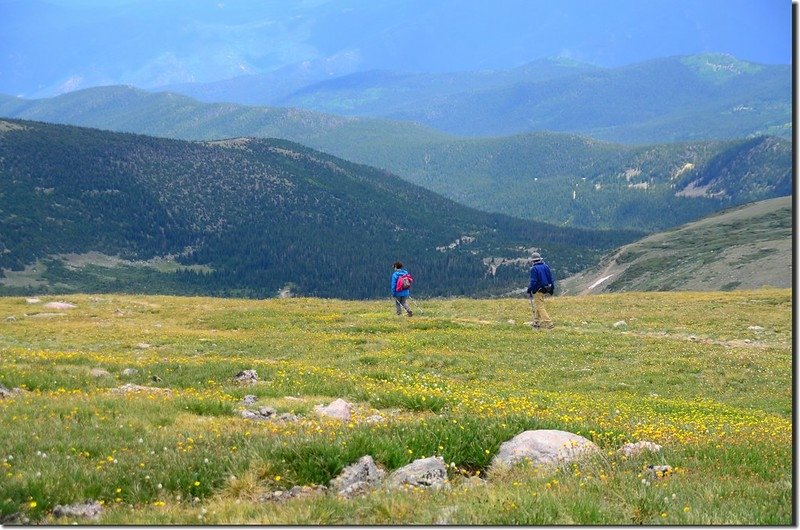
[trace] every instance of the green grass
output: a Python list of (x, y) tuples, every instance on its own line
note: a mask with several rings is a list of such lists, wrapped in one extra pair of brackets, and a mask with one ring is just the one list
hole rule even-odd
[[(20, 298), (0, 298), (0, 384), (31, 391), (0, 402), (0, 474), (0, 517), (21, 513), (39, 523), (54, 523), (50, 512), (55, 505), (95, 499), (105, 503), (100, 524), (431, 524), (443, 519), (453, 524), (528, 525), (582, 524), (785, 525), (792, 522), (792, 298), (789, 289), (708, 293), (636, 293), (548, 299), (548, 308), (558, 327), (536, 333), (525, 324), (531, 313), (526, 300), (419, 300), (420, 311), (412, 319), (395, 317), (388, 302), (350, 302), (313, 299), (251, 300), (115, 295), (68, 295), (78, 307), (50, 320), (28, 316), (42, 310)], [(347, 502), (330, 494), (278, 503), (256, 502), (264, 493), (297, 485), (324, 484), (365, 453), (390, 472), (422, 456), (441, 455), (449, 467), (450, 488), (440, 491), (377, 491)], [(488, 465), (502, 443), (525, 429), (563, 429), (592, 439), (603, 449), (599, 457), (560, 469), (495, 471)], [(238, 416), (244, 394), (256, 394), (258, 404), (300, 416), (296, 422), (252, 422)], [(340, 397), (357, 404), (353, 420), (345, 423), (317, 418), (312, 408)], [(664, 446), (663, 452), (625, 459), (614, 452), (626, 441), (651, 440)], [(118, 394), (108, 391), (127, 382), (169, 389), (168, 393)], [(647, 480), (647, 464), (670, 464), (677, 472), (665, 479)], [(239, 370), (256, 368), (259, 384), (239, 387), (231, 380)], [(91, 377), (91, 368), (106, 369), (112, 376)], [(361, 421), (376, 413), (385, 419), (377, 424)], [(120, 373), (131, 366), (140, 372), (124, 378)]]

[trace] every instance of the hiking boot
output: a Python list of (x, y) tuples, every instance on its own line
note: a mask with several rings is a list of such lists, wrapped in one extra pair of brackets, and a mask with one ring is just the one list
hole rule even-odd
[(410, 309), (408, 312), (408, 317), (414, 316), (413, 315), (413, 313)]

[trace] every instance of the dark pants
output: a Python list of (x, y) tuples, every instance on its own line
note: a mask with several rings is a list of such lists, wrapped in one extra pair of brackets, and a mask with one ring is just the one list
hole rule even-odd
[(409, 314), (413, 313), (407, 303), (408, 296), (397, 296), (393, 298), (395, 298), (396, 310), (396, 315), (401, 315), (403, 308)]

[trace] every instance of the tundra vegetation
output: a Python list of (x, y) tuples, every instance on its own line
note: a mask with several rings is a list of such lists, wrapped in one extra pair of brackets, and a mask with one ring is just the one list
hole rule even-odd
[[(550, 299), (547, 306), (558, 326), (552, 331), (535, 332), (526, 324), (531, 312), (525, 299), (479, 300), (465, 298), (421, 300), (413, 318), (395, 318), (390, 301), (345, 301), (304, 298), (257, 300), (121, 295), (71, 295), (65, 298), (0, 298), (0, 384), (15, 391), (0, 399), (0, 518), (41, 523), (158, 524), (529, 524), (789, 525), (792, 521), (792, 292), (786, 288), (735, 292), (627, 293)], [(349, 500), (327, 492), (283, 501), (269, 500), (271, 491), (328, 484), (345, 467), (367, 454), (389, 473), (421, 457), (441, 456), (448, 467), (448, 488), (374, 489)], [(599, 455), (559, 467), (496, 469), (489, 465), (502, 443), (529, 429), (558, 429), (582, 435), (603, 449)], [(254, 395), (257, 405), (298, 416), (294, 421), (252, 421), (241, 416), (244, 395)], [(54, 506), (96, 501), (103, 507), (98, 519), (54, 518)], [(350, 421), (322, 418), (313, 409), (341, 398), (356, 405)], [(661, 452), (623, 458), (617, 451), (625, 443), (645, 440), (664, 446)], [(243, 370), (256, 370), (259, 380), (251, 386), (233, 380)], [(660, 478), (647, 472), (650, 465), (670, 465), (673, 472)], [(113, 392), (127, 383), (157, 388), (140, 392)], [(45, 302), (68, 301), (75, 308), (49, 309)]]

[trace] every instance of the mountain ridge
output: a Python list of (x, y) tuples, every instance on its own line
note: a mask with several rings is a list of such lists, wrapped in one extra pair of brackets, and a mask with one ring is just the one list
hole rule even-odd
[[(731, 205), (781, 195), (791, 188), (791, 143), (785, 139), (765, 140), (753, 139), (640, 146), (613, 144), (576, 135), (549, 133), (533, 133), (502, 138), (470, 138), (454, 137), (417, 124), (323, 114), (303, 110), (221, 104), (205, 104), (184, 96), (166, 93), (151, 94), (134, 88), (112, 87), (81, 91), (50, 99), (29, 101), (11, 97), (0, 99), (0, 115), (94, 127), (191, 140), (205, 140), (243, 136), (282, 137), (351, 161), (387, 169), (405, 179), (473, 207), (556, 224), (593, 228), (622, 228), (656, 231), (688, 221)], [(679, 195), (692, 182), (708, 178), (712, 168), (739, 180), (746, 172), (764, 181), (764, 186), (740, 193), (732, 185), (727, 196), (719, 195)], [(772, 152), (757, 148), (759, 142), (767, 142), (775, 148)], [(739, 168), (736, 157), (751, 162)], [(528, 200), (534, 193), (544, 201)], [(759, 156), (749, 156), (754, 148)]]
[[(510, 286), (524, 283), (526, 271), (516, 262), (538, 248), (552, 256), (561, 275), (580, 270), (606, 249), (637, 236), (635, 232), (605, 232), (557, 227), (474, 210), (408, 183), (387, 172), (343, 160), (286, 140), (245, 138), (194, 142), (27, 121), (1, 120), (0, 173), (4, 185), (0, 200), (0, 267), (17, 270), (45, 258), (51, 283), (102, 289), (125, 288), (125, 280), (102, 280), (110, 274), (95, 270), (93, 286), (49, 258), (55, 255), (97, 252), (131, 261), (174, 255), (180, 268), (168, 277), (153, 273), (126, 288), (233, 296), (272, 296), (288, 287), (295, 294), (357, 298), (388, 296), (386, 268), (399, 259), (410, 265), (418, 282), (417, 292), (425, 296), (506, 292)], [(466, 244), (450, 246), (455, 240), (470, 241)]]

